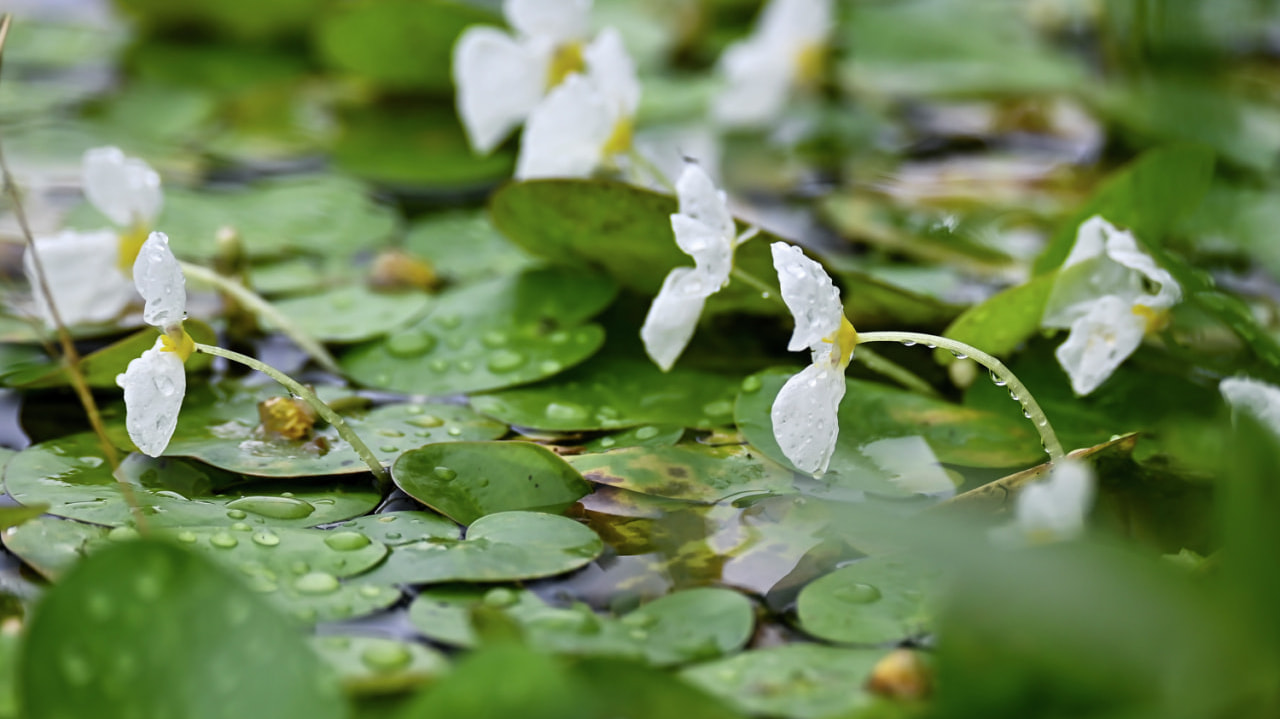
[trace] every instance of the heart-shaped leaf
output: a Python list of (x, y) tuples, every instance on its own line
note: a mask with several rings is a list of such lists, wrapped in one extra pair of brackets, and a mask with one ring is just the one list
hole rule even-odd
[(879, 556), (861, 560), (830, 573), (807, 585), (799, 594), (797, 608), (801, 627), (810, 634), (829, 641), (863, 644), (876, 644), (898, 641), (924, 633), (930, 623), (927, 603), (934, 575), (900, 558)]

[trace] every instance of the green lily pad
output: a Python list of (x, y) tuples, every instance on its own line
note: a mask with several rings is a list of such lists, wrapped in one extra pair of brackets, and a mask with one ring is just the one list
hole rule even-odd
[[(19, 700), (26, 716), (126, 716), (139, 711), (145, 716), (179, 716), (200, 719), (263, 716), (339, 719), (347, 714), (337, 684), (323, 679), (327, 673), (298, 628), (207, 560), (170, 545), (151, 542), (130, 542), (103, 550), (83, 562), (45, 594), (31, 622), (19, 667)], [(145, 677), (147, 691), (122, 691)], [(179, 647), (184, 656), (201, 658), (198, 662), (176, 660)]]
[[(220, 191), (198, 191), (166, 187), (164, 209), (155, 224), (174, 238), (173, 251), (180, 257), (198, 259), (213, 258), (218, 252), (216, 238), (220, 228), (231, 226), (239, 232), (244, 250), (250, 257), (272, 256), (291, 252), (338, 258), (384, 243), (395, 230), (397, 219), (394, 211), (369, 200), (367, 187), (358, 182), (335, 174), (264, 180), (249, 186)], [(100, 228), (105, 222), (98, 212), (84, 204), (72, 212), (67, 224), (80, 228)]]
[[(1019, 414), (1016, 401), (1008, 401), (1008, 416), (970, 408), (865, 381), (846, 379), (846, 394), (838, 410), (840, 431), (829, 471), (869, 490), (902, 493), (889, 478), (895, 469), (865, 452), (874, 443), (888, 439), (922, 436), (939, 462), (972, 467), (1009, 467), (1039, 463), (1045, 456), (1031, 423)], [(782, 454), (773, 435), (770, 411), (774, 398), (791, 374), (782, 370), (769, 370), (746, 379), (734, 410), (737, 423), (745, 438), (762, 453), (785, 466), (792, 466)]]
[(430, 303), (430, 297), (422, 292), (379, 293), (370, 290), (362, 284), (355, 284), (312, 295), (286, 299), (276, 302), (276, 308), (306, 335), (321, 341), (343, 343), (365, 341), (393, 331), (424, 315)]
[(750, 601), (738, 592), (717, 588), (697, 588), (666, 595), (620, 617), (599, 616), (583, 604), (570, 608), (552, 608), (528, 590), (495, 589), (467, 588), (427, 589), (410, 605), (410, 621), (428, 638), (463, 647), (474, 647), (478, 642), (471, 626), (471, 610), (480, 605), (503, 612), (520, 625), (529, 646), (558, 653), (642, 657), (654, 665), (674, 665), (730, 653), (742, 647), (751, 636), (755, 619)]
[(670, 446), (678, 443), (685, 433), (685, 428), (680, 425), (659, 424), (657, 425), (645, 425), (601, 436), (582, 445), (583, 449), (590, 453), (594, 453), (629, 447), (645, 446), (649, 447)]
[[(334, 482), (314, 483), (305, 485), (257, 484), (214, 491), (211, 480), (199, 468), (173, 460), (153, 460), (135, 454), (122, 464), (122, 470), (142, 511), (150, 523), (157, 526), (224, 525), (227, 519), (258, 525), (305, 527), (335, 522), (371, 511), (380, 498), (376, 491)], [(122, 494), (121, 486), (102, 457), (94, 434), (83, 433), (34, 445), (19, 453), (5, 468), (4, 479), (8, 493), (24, 505), (47, 504), (51, 514), (112, 527), (132, 522), (131, 511)]]
[(396, 546), (430, 538), (461, 539), (463, 529), (450, 520), (433, 512), (421, 511), (393, 511), (369, 515), (341, 523), (340, 528), (361, 532), (374, 540), (390, 546)]
[(450, 670), (447, 658), (440, 652), (417, 643), (379, 637), (348, 634), (328, 634), (311, 638), (311, 646), (339, 677), (345, 691), (357, 694), (378, 694), (403, 692), (444, 675)]
[(431, 396), (451, 395), (506, 387), (548, 377), (585, 360), (602, 345), (604, 332), (600, 326), (583, 322), (611, 303), (617, 288), (606, 278), (564, 269), (549, 268), (529, 271), (513, 278), (503, 278), (463, 287), (439, 296), (434, 310), (428, 318), (378, 341), (353, 348), (341, 358), (341, 366), (354, 379), (368, 386)]
[[(259, 435), (258, 401), (287, 394), (273, 385), (253, 390), (232, 387), (230, 395), (223, 395), (221, 390), (205, 391), (189, 396), (165, 455), (193, 457), (226, 470), (262, 477), (298, 477), (369, 472), (367, 466), (331, 425), (317, 428), (307, 440), (268, 439)], [(493, 439), (506, 433), (507, 428), (463, 406), (438, 404), (391, 404), (345, 418), (350, 427), (361, 437), (381, 462), (389, 465), (405, 450), (432, 442)]]
[(898, 641), (927, 632), (930, 621), (927, 603), (932, 577), (916, 566), (896, 557), (877, 556), (858, 561), (824, 576), (806, 586), (799, 594), (797, 609), (801, 628), (814, 636), (834, 642), (873, 644)]
[(20, 525), (45, 513), (48, 509), (47, 505), (37, 504), (33, 506), (8, 506), (0, 507), (0, 530), (6, 529)]
[(592, 488), (575, 469), (548, 448), (527, 442), (504, 441), (500, 442), (461, 442), (430, 445), (406, 452), (392, 467), (393, 481), (406, 493), (460, 523), (469, 524), (486, 515), (511, 510), (539, 511), (561, 514)]
[(228, 523), (224, 526), (203, 526), (166, 529), (164, 534), (193, 550), (203, 553), (232, 570), (238, 570), (256, 580), (275, 581), (275, 577), (311, 572), (323, 572), (338, 577), (352, 576), (365, 571), (379, 563), (388, 552), (386, 545), (373, 541), (365, 534), (351, 530), (319, 530), (282, 527), (254, 527), (242, 522)]
[[(80, 368), (86, 382), (92, 388), (117, 388), (116, 377), (127, 369), (129, 363), (154, 346), (158, 334), (154, 328), (146, 328), (82, 357)], [(44, 362), (32, 365), (25, 371), (4, 375), (5, 384), (26, 389), (68, 386), (70, 382), (59, 361), (48, 359)], [(213, 329), (206, 324), (197, 320), (186, 320), (184, 327), (196, 343), (216, 343), (217, 337)], [(212, 356), (195, 353), (185, 363), (187, 372), (197, 372), (207, 367), (212, 362)]]
[(686, 668), (680, 672), (680, 678), (747, 713), (795, 719), (814, 719), (850, 715), (873, 699), (862, 687), (875, 665), (884, 655), (883, 650), (864, 650), (844, 649), (811, 644), (793, 644), (749, 651), (727, 658)]
[(405, 237), (403, 247), (406, 251), (429, 260), (439, 275), (457, 282), (466, 282), (515, 274), (533, 265), (536, 260), (523, 250), (510, 242), (494, 227), (487, 213), (472, 211), (453, 211), (429, 217), (412, 225)]
[(788, 493), (793, 491), (793, 472), (761, 455), (744, 444), (718, 445), (684, 444), (667, 447), (632, 447), (600, 453), (571, 456), (567, 459), (588, 480), (646, 494), (697, 502), (715, 503), (735, 495), (763, 493)]
[[(6, 529), (0, 536), (8, 550), (46, 579), (55, 580), (89, 552), (90, 547), (104, 542), (109, 530), (103, 526), (52, 517), (39, 517), (30, 521)], [(129, 532), (126, 537), (132, 539), (136, 537), (136, 533)]]
[(551, 381), (533, 386), (471, 397), (472, 406), (480, 412), (518, 426), (557, 431), (615, 429), (647, 424), (680, 424), (684, 426), (705, 427), (730, 423), (736, 381), (717, 374), (680, 368), (664, 373), (647, 360), (609, 357), (590, 362)]
[(363, 577), (368, 582), (415, 584), (461, 581), (484, 582), (506, 582), (561, 574), (582, 567), (596, 558), (603, 550), (603, 544), (593, 531), (572, 519), (543, 513), (514, 511), (487, 515), (470, 524), (465, 539), (434, 538), (393, 547), (385, 562)]

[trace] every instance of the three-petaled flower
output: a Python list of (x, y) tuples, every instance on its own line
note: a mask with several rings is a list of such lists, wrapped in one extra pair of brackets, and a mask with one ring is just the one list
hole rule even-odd
[(1057, 358), (1070, 378), (1073, 389), (1079, 395), (1087, 395), (1103, 383), (1138, 347), (1147, 333), (1163, 326), (1168, 310), (1181, 299), (1181, 288), (1172, 276), (1139, 248), (1132, 234), (1118, 229), (1098, 215), (1081, 224), (1074, 246), (1060, 270), (1041, 322), (1046, 327), (1071, 329), (1067, 339), (1056, 351)]
[(641, 92), (634, 65), (618, 33), (612, 29), (605, 29), (583, 52), (587, 72), (571, 74), (534, 109), (523, 131), (515, 175), (517, 179), (556, 177), (585, 177), (602, 168), (616, 166), (618, 157), (632, 150), (634, 119)]
[(858, 340), (856, 332), (844, 313), (839, 291), (820, 264), (806, 257), (801, 249), (783, 242), (775, 242), (771, 247), (775, 269), (778, 274), (782, 298), (795, 318), (795, 327), (788, 347), (789, 351), (811, 350), (812, 364), (789, 379), (778, 393), (771, 408), (771, 418), (775, 437), (783, 453), (798, 469), (820, 476), (826, 471), (835, 448), (839, 427), (837, 411), (845, 392), (845, 373)]
[(735, 248), (755, 234), (754, 229), (737, 236), (734, 220), (729, 211), (724, 193), (718, 190), (708, 175), (697, 163), (687, 163), (676, 185), (680, 212), (671, 215), (671, 225), (679, 248), (694, 259), (695, 267), (678, 267), (670, 271), (650, 308), (640, 332), (647, 354), (664, 371), (668, 371), (686, 347), (695, 330), (707, 298), (721, 289), (729, 282)]
[(721, 58), (720, 68), (729, 85), (717, 98), (713, 110), (714, 119), (726, 126), (760, 127), (769, 125), (783, 113), (794, 89), (817, 81), (820, 77), (827, 45), (834, 26), (834, 9), (832, 0), (772, 0), (762, 13), (753, 33), (748, 39), (732, 44)]
[(491, 27), (478, 26), (467, 29), (454, 46), (453, 68), (459, 114), (472, 146), (477, 152), (488, 153), (524, 121), (547, 93), (571, 75), (585, 69), (583, 44), (589, 33), (591, 0), (504, 0), (504, 15), (516, 32), (515, 36)]
[[(120, 229), (85, 232), (65, 230), (55, 235), (35, 238), (35, 246), (59, 316), (68, 325), (105, 322), (116, 319), (136, 298), (129, 273), (139, 249), (160, 211), (163, 199), (159, 175), (142, 160), (127, 157), (117, 147), (105, 147), (88, 150), (83, 157), (82, 176), (84, 194), (91, 203)], [(34, 257), (29, 250), (24, 259), (24, 272), (33, 289), (36, 312), (50, 327), (56, 324), (45, 293), (41, 291)]]
[(1221, 381), (1219, 385), (1220, 392), (1229, 405), (1237, 411), (1241, 410), (1249, 412), (1278, 436), (1280, 436), (1280, 388), (1261, 381), (1245, 377), (1231, 377)]
[(1052, 464), (1046, 478), (1023, 488), (1016, 498), (1013, 523), (992, 530), (993, 539), (1009, 545), (1039, 544), (1074, 539), (1083, 533), (1087, 515), (1093, 503), (1095, 482), (1092, 468), (1084, 462), (1073, 459), (1060, 459)]
[(126, 426), (131, 439), (141, 452), (158, 457), (166, 448), (174, 432), (186, 389), (185, 361), (194, 350), (194, 343), (183, 327), (186, 307), (185, 279), (180, 265), (171, 251), (165, 234), (153, 231), (142, 246), (133, 267), (134, 284), (145, 301), (144, 320), (162, 332), (155, 345), (130, 362), (125, 372), (117, 376), (117, 384), (123, 388), (126, 408)]

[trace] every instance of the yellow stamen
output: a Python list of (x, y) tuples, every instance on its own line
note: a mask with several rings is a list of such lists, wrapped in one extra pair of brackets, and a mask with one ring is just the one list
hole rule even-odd
[(606, 158), (628, 152), (632, 146), (634, 123), (631, 117), (623, 117), (615, 124), (612, 134), (607, 140), (603, 148), (603, 153)]
[(195, 349), (194, 339), (179, 325), (175, 328), (169, 328), (161, 337), (161, 351), (175, 352), (185, 364)]
[(557, 47), (553, 53), (547, 70), (546, 87), (548, 91), (557, 86), (570, 75), (576, 72), (584, 72), (586, 67), (582, 52), (582, 43), (573, 42)]
[(317, 414), (309, 404), (302, 400), (289, 397), (273, 397), (259, 403), (258, 407), (262, 434), (270, 438), (279, 438), (291, 440), (300, 440), (309, 436), (317, 420)]
[(820, 44), (813, 44), (802, 47), (796, 54), (794, 60), (796, 71), (795, 75), (797, 84), (808, 87), (816, 87), (820, 82), (825, 72), (827, 61), (827, 50), (825, 46)]
[(1146, 320), (1146, 333), (1153, 333), (1164, 329), (1168, 325), (1169, 317), (1169, 313), (1165, 310), (1156, 310), (1141, 304), (1133, 306), (1132, 311), (1135, 315), (1142, 317)]
[(133, 267), (142, 246), (149, 235), (149, 229), (141, 223), (137, 223), (128, 230), (120, 234), (118, 249), (118, 268), (127, 276), (131, 276)]
[(832, 343), (838, 360), (840, 369), (845, 369), (851, 361), (854, 349), (859, 340), (856, 330), (846, 316), (842, 318), (840, 328), (831, 336), (824, 338), (824, 341)]

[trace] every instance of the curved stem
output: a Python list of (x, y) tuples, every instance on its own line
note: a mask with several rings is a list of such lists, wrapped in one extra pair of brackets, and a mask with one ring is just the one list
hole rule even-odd
[(763, 298), (770, 299), (775, 299), (785, 307), (785, 304), (780, 297), (778, 288), (772, 287), (752, 274), (735, 266), (731, 270), (730, 276), (747, 284), (760, 291)]
[(379, 488), (384, 494), (390, 489), (391, 483), (390, 475), (370, 449), (340, 416), (311, 390), (282, 372), (254, 358), (216, 346), (195, 343), (195, 349), (200, 352), (221, 357), (239, 363), (266, 374), (297, 396), (308, 402), (322, 418), (326, 420), (353, 449), (372, 471), (378, 483)]
[(1045, 450), (1053, 462), (1064, 457), (1064, 451), (1046, 415), (1025, 385), (998, 359), (963, 342), (924, 333), (885, 331), (881, 332), (859, 333), (858, 338), (859, 344), (873, 342), (896, 342), (906, 344), (922, 344), (930, 348), (940, 347), (973, 360), (987, 368), (998, 382), (1007, 385), (1013, 398), (1021, 404), (1040, 436)]
[(206, 283), (225, 293), (285, 334), (327, 371), (341, 375), (341, 371), (332, 355), (317, 341), (308, 335), (273, 305), (266, 300), (235, 280), (224, 276), (208, 268), (186, 262), (179, 262), (186, 277)]

